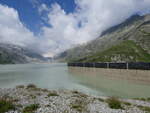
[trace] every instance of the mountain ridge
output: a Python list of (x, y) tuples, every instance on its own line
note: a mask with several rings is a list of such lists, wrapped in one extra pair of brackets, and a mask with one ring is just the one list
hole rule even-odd
[(47, 59), (42, 56), (39, 54), (35, 52), (24, 47), (19, 46), (11, 44), (1, 43), (0, 44), (0, 64), (17, 64), (24, 63), (39, 62), (43, 62), (47, 60)]
[[(104, 51), (112, 47), (113, 46), (117, 45), (124, 41), (128, 40), (132, 41), (137, 45), (139, 46), (145, 51), (149, 54), (150, 54), (150, 18), (150, 14), (149, 14), (142, 16), (138, 16), (136, 15), (126, 20), (122, 23), (118, 25), (112, 27), (104, 31), (100, 37), (90, 42), (89, 42), (85, 45), (79, 46), (72, 49), (67, 50), (59, 55), (58, 56), (57, 58), (61, 60), (59, 61), (66, 61), (68, 62), (77, 61), (86, 57), (86, 58), (91, 57), (91, 56)], [(128, 60), (133, 62), (136, 60)], [(123, 62), (127, 61), (124, 59), (125, 60), (121, 60)], [(119, 62), (120, 60), (120, 59), (118, 60)], [(99, 62), (101, 62), (100, 60)]]

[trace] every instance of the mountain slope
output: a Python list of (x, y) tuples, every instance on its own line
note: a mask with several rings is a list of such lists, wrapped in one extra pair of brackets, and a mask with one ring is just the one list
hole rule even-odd
[(100, 62), (98, 61), (103, 62), (126, 62), (124, 61), (131, 62), (131, 61), (134, 62), (138, 61), (143, 62), (150, 62), (150, 54), (146, 53), (148, 52), (144, 50), (138, 45), (132, 41), (126, 40), (128, 41), (124, 41), (119, 44), (116, 45), (102, 52), (97, 53), (87, 57), (80, 59), (76, 60), (78, 61), (72, 61), (75, 62)]
[(7, 64), (22, 63), (26, 63), (35, 62), (46, 61), (46, 59), (42, 56), (37, 53), (34, 52), (30, 50), (19, 46), (8, 44), (0, 43), (0, 64)]
[[(90, 57), (93, 55), (98, 55), (104, 52), (109, 50), (107, 49), (113, 48), (113, 46), (115, 46), (123, 42), (128, 40), (133, 42), (134, 44), (135, 42), (134, 46), (137, 45), (147, 54), (150, 54), (150, 15), (141, 16), (135, 15), (128, 19), (124, 22), (105, 31), (104, 31), (100, 37), (90, 42), (89, 42), (85, 45), (79, 46), (75, 48), (71, 49), (68, 50), (60, 54), (58, 58), (64, 61), (69, 61), (67, 62), (75, 61), (79, 61), (82, 59), (86, 58), (92, 59)], [(127, 61), (127, 59), (121, 58), (117, 60), (120, 61)], [(144, 58), (139, 58), (138, 61), (144, 61), (146, 62), (148, 60), (140, 60)], [(95, 60), (100, 62), (104, 60), (102, 60), (98, 59), (100, 60)], [(107, 60), (110, 61), (114, 61), (112, 60)], [(91, 61), (93, 60), (89, 60)], [(130, 61), (132, 61), (131, 59)], [(134, 59), (133, 60), (134, 62)]]

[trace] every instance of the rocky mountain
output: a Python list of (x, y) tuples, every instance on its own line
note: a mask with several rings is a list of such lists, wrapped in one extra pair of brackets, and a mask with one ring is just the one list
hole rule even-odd
[(10, 64), (23, 63), (38, 62), (42, 62), (48, 60), (42, 56), (41, 55), (26, 48), (25, 48), (15, 45), (0, 43), (0, 64)]
[(139, 16), (140, 15), (135, 15), (131, 17), (122, 23), (116, 26), (114, 26), (110, 28), (103, 32), (102, 32), (101, 36), (94, 40), (84, 45), (78, 46), (72, 49), (70, 49), (58, 55), (57, 58), (61, 60), (61, 61), (74, 62), (128, 62), (136, 62), (134, 61), (143, 62), (150, 62), (150, 13), (149, 15)]

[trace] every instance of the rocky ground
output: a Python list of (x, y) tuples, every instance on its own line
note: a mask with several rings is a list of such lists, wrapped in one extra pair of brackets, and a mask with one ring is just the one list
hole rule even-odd
[(144, 98), (134, 99), (120, 99), (113, 97), (96, 97), (87, 95), (77, 91), (60, 90), (58, 91), (50, 91), (46, 89), (37, 88), (35, 85), (29, 84), (31, 85), (25, 86), (17, 86), (16, 88), (6, 89), (0, 89), (0, 113), (150, 113), (150, 100), (149, 98), (145, 99)]

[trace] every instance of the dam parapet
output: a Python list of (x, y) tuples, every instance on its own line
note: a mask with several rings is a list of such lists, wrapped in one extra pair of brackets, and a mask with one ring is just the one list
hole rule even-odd
[(108, 62), (104, 63), (68, 63), (68, 66), (71, 67), (82, 67), (97, 68), (101, 68), (116, 69), (125, 69), (140, 70), (150, 70), (150, 63), (140, 62), (133, 62), (119, 63), (115, 63)]

